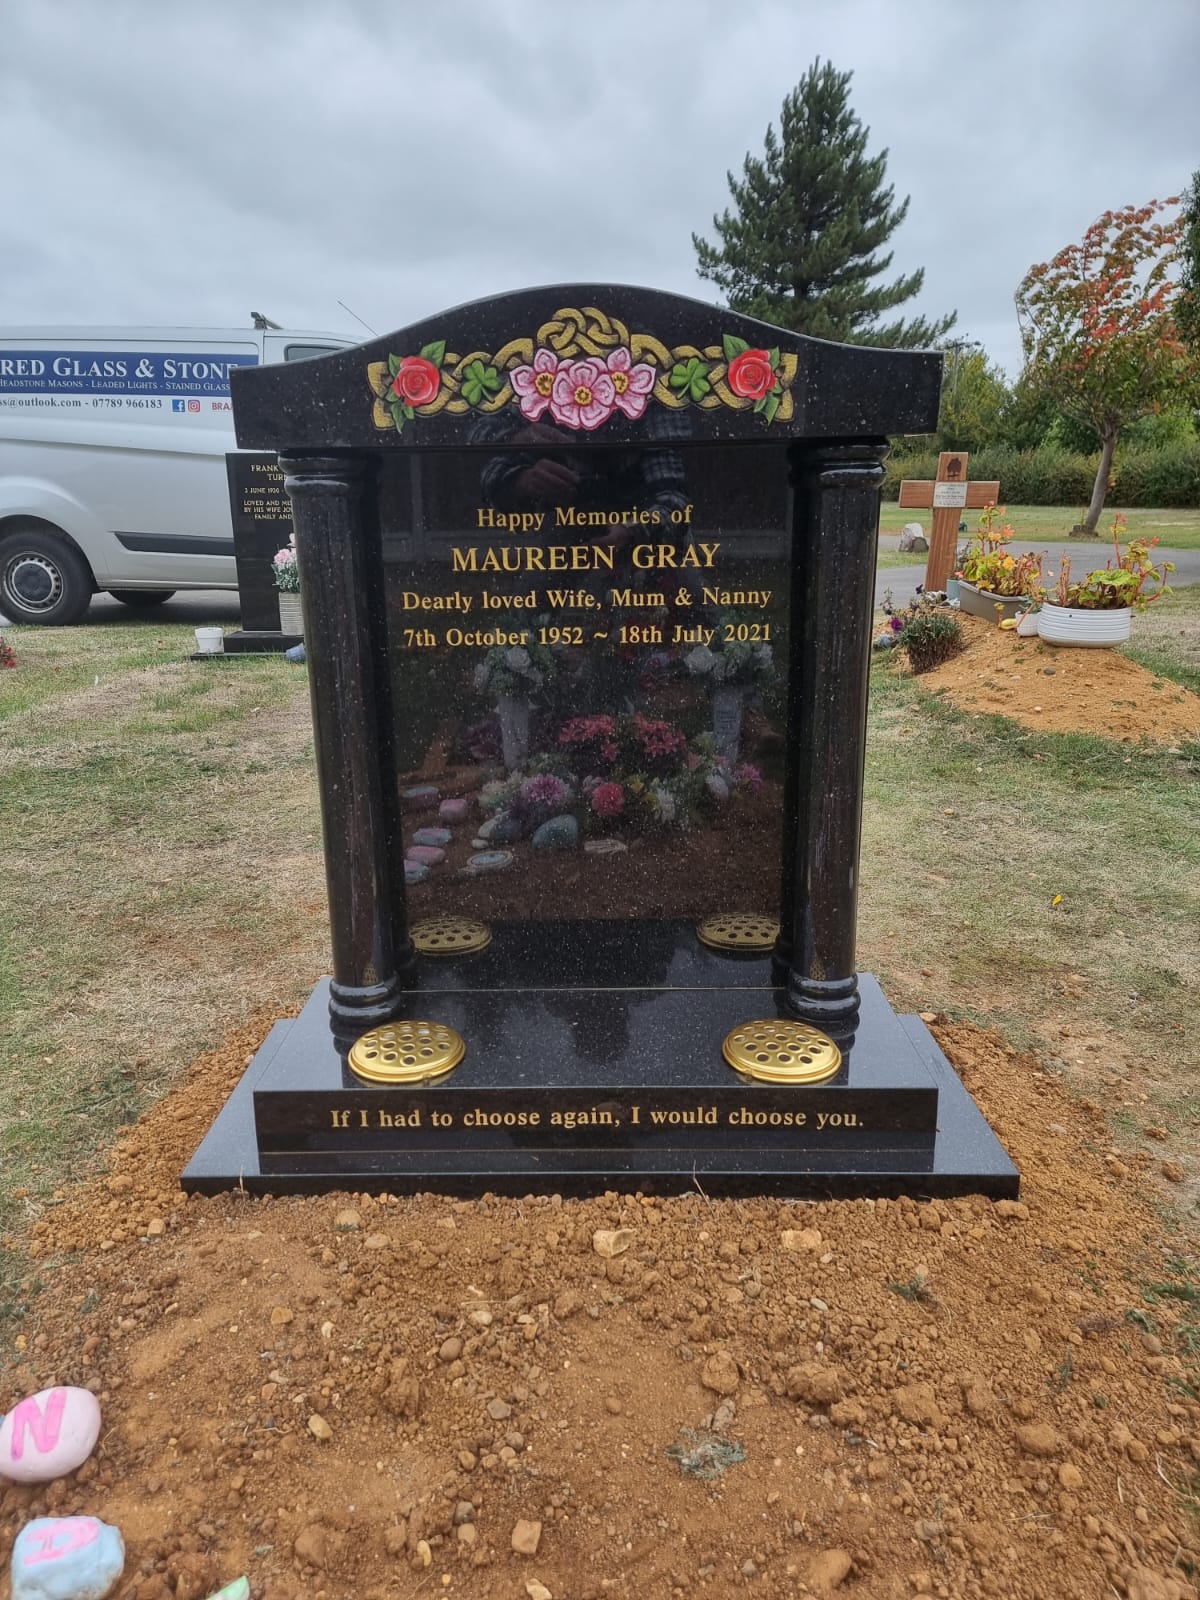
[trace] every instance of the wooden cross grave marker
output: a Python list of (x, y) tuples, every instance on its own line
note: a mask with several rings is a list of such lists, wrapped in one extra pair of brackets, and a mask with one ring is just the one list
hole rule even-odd
[(967, 474), (968, 453), (951, 451), (940, 453), (935, 480), (902, 480), (899, 493), (899, 508), (932, 508), (932, 527), (924, 584), (925, 591), (944, 590), (952, 571), (962, 509), (983, 509), (986, 505), (999, 503), (1000, 481), (969, 482)]

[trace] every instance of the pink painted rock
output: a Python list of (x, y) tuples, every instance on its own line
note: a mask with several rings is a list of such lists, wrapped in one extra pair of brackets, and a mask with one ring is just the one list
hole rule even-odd
[(470, 813), (470, 800), (463, 798), (451, 798), (442, 801), (438, 808), (438, 816), (445, 821), (454, 822), (465, 820)]
[(22, 1399), (0, 1424), (0, 1477), (19, 1482), (47, 1482), (64, 1476), (82, 1465), (95, 1447), (101, 1424), (100, 1404), (89, 1390), (59, 1386)]
[(432, 846), (414, 845), (409, 847), (405, 854), (405, 860), (427, 866), (438, 865), (446, 860), (446, 850)]

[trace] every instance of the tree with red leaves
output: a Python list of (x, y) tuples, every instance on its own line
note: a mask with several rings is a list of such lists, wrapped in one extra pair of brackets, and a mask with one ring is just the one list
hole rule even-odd
[(1170, 275), (1178, 259), (1182, 227), (1180, 219), (1158, 220), (1162, 212), (1179, 203), (1175, 198), (1106, 212), (1087, 230), (1081, 242), (1063, 249), (1050, 262), (1032, 266), (1017, 289), (1016, 302), (1029, 380), (1068, 416), (1093, 430), (1101, 443), (1101, 458), (1084, 527), (1095, 534), (1109, 481), (1115, 449), (1122, 430), (1138, 419), (1160, 410), (1196, 382), (1199, 363), (1180, 337), (1174, 311), (1180, 288)]

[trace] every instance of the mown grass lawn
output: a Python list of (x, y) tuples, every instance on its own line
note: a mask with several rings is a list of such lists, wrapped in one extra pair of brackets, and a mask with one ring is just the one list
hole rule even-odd
[[(1106, 506), (1100, 518), (1099, 531), (1102, 543), (1107, 540), (1114, 514), (1119, 510), (1128, 521), (1127, 537), (1158, 538), (1162, 546), (1180, 549), (1200, 549), (1200, 509), (1120, 508)], [(1007, 504), (1005, 520), (1013, 527), (1014, 536), (1020, 540), (1064, 540), (1069, 538), (1071, 527), (1081, 520), (1079, 507), (1024, 506)], [(932, 514), (927, 511), (901, 510), (895, 502), (883, 502), (880, 531), (885, 534), (898, 534), (907, 522), (919, 521), (928, 533)], [(970, 511), (963, 514), (970, 533), (975, 533), (978, 512)]]

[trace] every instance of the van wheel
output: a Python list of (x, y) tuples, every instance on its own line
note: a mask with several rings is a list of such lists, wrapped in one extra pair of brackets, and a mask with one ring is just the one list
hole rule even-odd
[(37, 623), (47, 625), (66, 625), (78, 621), (88, 610), (94, 587), (91, 573), (84, 559), (66, 540), (36, 527), (0, 535), (0, 614), (15, 623)]
[(125, 605), (135, 608), (146, 608), (158, 605), (170, 599), (176, 590), (112, 590), (108, 591), (114, 599)]

